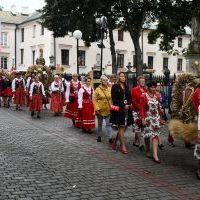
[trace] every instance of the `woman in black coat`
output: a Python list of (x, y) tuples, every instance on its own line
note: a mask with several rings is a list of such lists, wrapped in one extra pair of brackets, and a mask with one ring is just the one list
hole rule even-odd
[(113, 104), (111, 108), (111, 115), (110, 122), (113, 124), (118, 126), (118, 131), (117, 136), (115, 140), (112, 145), (112, 149), (116, 149), (116, 144), (119, 139), (120, 145), (120, 150), (123, 154), (127, 154), (128, 152), (125, 145), (124, 138), (125, 131), (127, 126), (132, 124), (132, 113), (130, 105), (131, 105), (131, 96), (128, 88), (126, 84), (126, 77), (124, 72), (120, 72), (118, 75), (118, 82), (112, 86), (111, 92), (112, 100)]

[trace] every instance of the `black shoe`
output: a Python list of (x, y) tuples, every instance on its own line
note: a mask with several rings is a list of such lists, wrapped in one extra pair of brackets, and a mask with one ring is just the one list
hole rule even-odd
[(97, 141), (97, 142), (101, 142), (101, 136), (98, 136)]
[(167, 144), (170, 145), (168, 146), (175, 147), (174, 143), (172, 142), (171, 142)]
[(133, 141), (133, 146), (138, 147), (139, 147), (139, 144), (138, 144), (134, 142)]
[(38, 120), (40, 117), (41, 119), (40, 115), (37, 115)]
[(142, 150), (140, 151), (144, 150), (144, 145), (140, 145), (139, 148), (139, 150)]
[(158, 146), (160, 150), (163, 150), (164, 149), (164, 145), (163, 144), (159, 144)]
[(185, 146), (185, 148), (190, 149), (194, 149), (195, 148), (195, 144), (186, 143)]
[(31, 114), (32, 118), (34, 115), (34, 111), (32, 111)]
[(112, 144), (113, 143), (113, 139), (111, 138), (108, 140), (109, 144)]

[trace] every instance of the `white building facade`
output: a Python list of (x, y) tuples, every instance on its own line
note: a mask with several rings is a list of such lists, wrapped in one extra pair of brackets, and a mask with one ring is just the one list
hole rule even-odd
[[(37, 12), (29, 15), (25, 14), (18, 14), (10, 12), (0, 11), (1, 31), (1, 48), (0, 52), (1, 62), (1, 68), (10, 69), (14, 67), (17, 69), (22, 68), (26, 69), (31, 65), (35, 64), (37, 58), (41, 56), (45, 59), (46, 65), (50, 65), (50, 61), (49, 57), (54, 56), (55, 58), (55, 66), (59, 67), (62, 66), (66, 73), (75, 73), (77, 70), (77, 40), (69, 35), (62, 38), (53, 38), (53, 33), (40, 25), (40, 14)], [(149, 68), (153, 68), (155, 70), (155, 74), (162, 74), (165, 67), (168, 67), (172, 74), (175, 73), (181, 73), (186, 71), (186, 60), (184, 56), (180, 54), (175, 56), (169, 55), (165, 52), (159, 50), (160, 39), (154, 44), (148, 44), (148, 36), (149, 30), (147, 29), (143, 31), (140, 43), (143, 50), (143, 60)], [(120, 69), (126, 67), (130, 62), (133, 66), (135, 53), (133, 44), (129, 32), (123, 32), (119, 30), (114, 30), (114, 38), (116, 47), (117, 59), (117, 64)], [(101, 49), (96, 45), (99, 43), (92, 43), (90, 47), (85, 46), (84, 42), (80, 39), (79, 44), (79, 56), (78, 60), (79, 64), (79, 73), (89, 73), (95, 65), (99, 65), (100, 61), (100, 55)], [(112, 63), (109, 40), (109, 36), (104, 42), (105, 47), (103, 51), (103, 69), (106, 74), (111, 74), (112, 70)], [(180, 52), (185, 48), (187, 48), (191, 38), (190, 33), (175, 39), (175, 48)]]

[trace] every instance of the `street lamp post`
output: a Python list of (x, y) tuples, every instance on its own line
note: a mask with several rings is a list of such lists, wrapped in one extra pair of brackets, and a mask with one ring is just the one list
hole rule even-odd
[(96, 21), (97, 24), (100, 28), (100, 34), (101, 42), (100, 46), (101, 50), (101, 60), (100, 71), (102, 75), (103, 67), (103, 53), (104, 43), (103, 45), (104, 33), (106, 32), (107, 28), (107, 18), (104, 16), (100, 17), (102, 18), (97, 18)]
[(77, 73), (79, 76), (79, 65), (78, 61), (79, 53), (79, 39), (83, 38), (82, 37), (82, 32), (80, 30), (76, 30), (73, 32), (73, 36), (77, 41)]

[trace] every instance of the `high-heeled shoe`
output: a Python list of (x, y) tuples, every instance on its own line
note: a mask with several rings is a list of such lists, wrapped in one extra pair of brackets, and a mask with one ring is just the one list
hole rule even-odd
[(120, 148), (120, 152), (123, 154), (128, 154), (128, 151), (126, 149)]
[(158, 164), (162, 163), (161, 162), (160, 160), (156, 160), (153, 156), (153, 161)]

